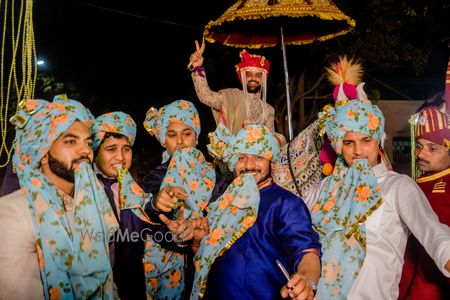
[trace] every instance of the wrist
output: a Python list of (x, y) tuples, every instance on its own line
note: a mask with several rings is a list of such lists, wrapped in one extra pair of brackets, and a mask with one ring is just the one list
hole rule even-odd
[(204, 68), (201, 66), (197, 66), (193, 68), (190, 70), (198, 75), (198, 76), (203, 77), (204, 77)]
[(313, 291), (314, 295), (316, 295), (317, 290), (317, 286), (316, 282), (309, 278), (307, 278), (307, 281)]

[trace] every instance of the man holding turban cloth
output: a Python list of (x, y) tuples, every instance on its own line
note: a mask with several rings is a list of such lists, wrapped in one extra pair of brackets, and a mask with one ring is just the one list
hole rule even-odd
[(0, 199), (0, 270), (0, 298), (11, 299), (110, 299), (114, 297), (113, 282), (108, 250), (108, 238), (117, 228), (117, 224), (105, 193), (96, 178), (91, 166), (93, 156), (91, 134), (89, 130), (93, 120), (92, 114), (80, 102), (56, 96), (52, 103), (42, 100), (25, 100), (20, 103), (16, 115), (10, 120), (16, 127), (13, 161), (20, 181), (21, 189)]
[[(326, 133), (337, 156), (332, 174), (320, 182), (319, 186), (308, 191), (305, 198), (307, 204), (310, 208), (313, 224), (320, 235), (323, 253), (322, 276), (319, 282), (317, 295), (319, 299), (397, 299), (398, 289), (407, 237), (411, 231), (424, 246), (434, 259), (441, 271), (450, 277), (450, 231), (448, 227), (439, 223), (426, 198), (415, 182), (408, 176), (398, 174), (388, 169), (388, 164), (384, 158), (382, 147), (382, 138), (384, 131), (384, 117), (379, 108), (368, 100), (363, 88), (363, 82), (357, 86), (350, 83), (344, 83), (337, 86), (336, 91), (337, 97), (335, 107), (327, 104), (320, 116), (324, 133)], [(342, 62), (333, 66), (330, 71), (341, 70)]]
[[(317, 234), (312, 228), (310, 216), (308, 210), (299, 197), (273, 183), (271, 176), (271, 165), (279, 152), (279, 146), (274, 135), (267, 126), (259, 125), (248, 125), (233, 135), (224, 125), (220, 124), (211, 137), (211, 144), (207, 146), (212, 155), (223, 160), (235, 175), (234, 180), (220, 198), (208, 206), (208, 221), (209, 233), (202, 238), (194, 260), (196, 272), (191, 299), (277, 299), (280, 295), (285, 298), (289, 297), (297, 299), (313, 299), (315, 286), (320, 274), (320, 245)], [(277, 259), (287, 268), (289, 274), (293, 274), (288, 281), (277, 265)], [(199, 228), (206, 233), (205, 228)]]

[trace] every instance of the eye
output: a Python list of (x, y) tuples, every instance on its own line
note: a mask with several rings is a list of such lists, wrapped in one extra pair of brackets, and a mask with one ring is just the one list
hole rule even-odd
[(66, 139), (64, 142), (65, 144), (74, 145), (76, 144), (76, 140), (74, 139)]
[(167, 134), (167, 137), (170, 138), (174, 138), (175, 136), (175, 134)]
[(91, 141), (90, 139), (88, 142), (87, 140), (87, 145), (90, 147), (92, 147), (93, 143), (92, 139)]
[(418, 144), (417, 143), (415, 149), (418, 150), (422, 150), (423, 149), (422, 145)]

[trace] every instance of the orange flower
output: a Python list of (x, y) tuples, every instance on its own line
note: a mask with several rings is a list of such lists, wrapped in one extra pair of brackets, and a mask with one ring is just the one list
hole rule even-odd
[(195, 127), (199, 127), (200, 125), (200, 120), (198, 115), (196, 113), (192, 118), (194, 128)]
[(311, 212), (315, 212), (319, 210), (320, 210), (321, 206), (320, 204), (316, 204), (313, 208)]
[(204, 210), (208, 204), (207, 202), (202, 202), (198, 204), (198, 207), (202, 210)]
[(180, 271), (177, 271), (171, 274), (169, 274), (169, 279), (171, 282), (173, 287), (179, 286), (177, 285), (180, 283), (181, 275)]
[(203, 177), (203, 180), (206, 184), (208, 190), (214, 187), (215, 183), (211, 180), (205, 177), (204, 179)]
[(337, 201), (335, 198), (332, 198), (328, 201), (327, 201), (323, 207), (323, 210), (328, 211), (334, 206)]
[(220, 239), (222, 236), (222, 230), (219, 228), (215, 228), (209, 235), (210, 239), (209, 243), (212, 245), (216, 244), (219, 238)]
[(169, 177), (165, 179), (165, 182), (169, 184), (174, 182), (174, 178), (173, 177)]
[(179, 120), (175, 118), (171, 118), (170, 121), (170, 123), (179, 124), (181, 124), (181, 120), (180, 122)]
[(218, 208), (222, 210), (226, 208), (230, 205), (234, 198), (234, 196), (230, 193), (231, 194), (227, 194), (225, 198), (220, 202)]
[(347, 116), (351, 118), (354, 117), (355, 113), (354, 112), (350, 110), (350, 111), (347, 112)]
[(321, 221), (324, 223), (329, 223), (330, 222), (330, 218), (325, 218)]
[(233, 205), (230, 210), (230, 212), (234, 214), (238, 211), (238, 207)]
[(245, 228), (246, 227), (250, 226), (255, 220), (256, 219), (255, 216), (247, 216), (243, 219), (242, 224)]
[(272, 151), (270, 150), (268, 151), (264, 154), (264, 158), (268, 159), (269, 161), (272, 157)]
[(53, 300), (61, 299), (61, 296), (59, 288), (51, 288), (49, 292), (50, 295), (50, 299)]
[(371, 192), (369, 188), (368, 187), (364, 185), (361, 185), (357, 187), (356, 192), (358, 199), (359, 202), (363, 202), (367, 200), (368, 196), (369, 197)]
[(142, 190), (141, 189), (139, 186), (138, 184), (137, 186), (136, 182), (135, 185), (134, 183), (131, 189), (132, 191), (135, 195), (141, 195)]
[(198, 186), (198, 182), (194, 180), (195, 181), (193, 181), (189, 184), (189, 188), (194, 191), (197, 190)]
[(195, 271), (198, 272), (199, 271), (201, 266), (200, 261), (201, 260), (196, 260), (194, 264), (195, 266)]
[(371, 117), (368, 122), (368, 128), (371, 130), (373, 130), (379, 127), (380, 121), (381, 120), (377, 117)]
[(250, 143), (254, 142), (262, 137), (262, 130), (259, 128), (257, 128), (249, 127), (249, 131), (246, 136), (246, 142), (250, 142)]
[(41, 185), (41, 181), (40, 183), (39, 179), (35, 178), (33, 178), (31, 182), (34, 187), (39, 188)]
[(195, 166), (195, 162), (194, 161), (190, 161), (189, 163), (190, 167), (194, 168)]
[(36, 250), (37, 248), (37, 252), (39, 261), (39, 265), (41, 269), (44, 268), (45, 263), (44, 260), (43, 252), (41, 247), (38, 243)]
[(55, 210), (55, 212), (59, 219), (60, 218), (62, 217), (62, 214), (60, 210)]
[(184, 109), (188, 109), (189, 108), (189, 104), (186, 102), (181, 102), (180, 104), (180, 108)]

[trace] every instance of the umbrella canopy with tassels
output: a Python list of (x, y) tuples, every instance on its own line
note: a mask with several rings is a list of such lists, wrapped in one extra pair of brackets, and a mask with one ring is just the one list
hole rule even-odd
[(233, 5), (221, 16), (216, 20), (209, 22), (205, 28), (204, 33), (204, 39), (211, 43), (219, 42), (225, 45), (243, 48), (258, 48), (273, 47), (280, 44), (282, 49), (285, 77), (289, 135), (290, 141), (293, 137), (290, 102), (289, 83), (285, 45), (302, 45), (318, 41), (323, 41), (349, 32), (355, 25), (355, 21), (344, 14), (329, 0), (240, 0)]

